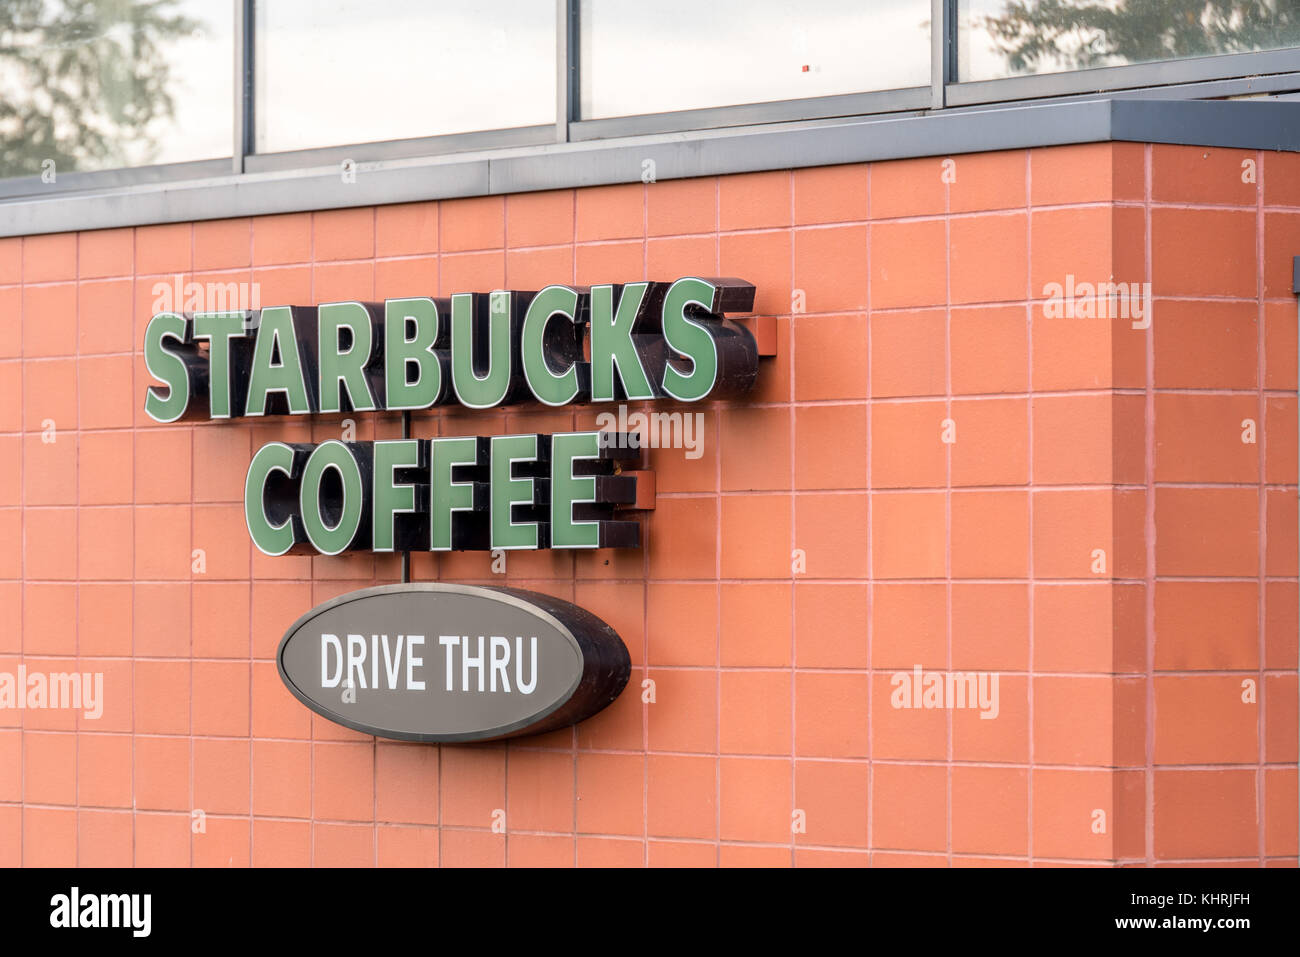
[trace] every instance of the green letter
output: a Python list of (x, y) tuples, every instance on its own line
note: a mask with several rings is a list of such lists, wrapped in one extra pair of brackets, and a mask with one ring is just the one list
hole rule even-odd
[(686, 315), (687, 307), (696, 306), (708, 312), (712, 310), (716, 288), (713, 284), (699, 278), (682, 278), (671, 285), (665, 297), (662, 314), (664, 338), (670, 348), (692, 360), (692, 372), (688, 375), (681, 374), (670, 360), (666, 365), (662, 385), (668, 395), (681, 401), (694, 401), (707, 397), (715, 384), (718, 367), (717, 349), (712, 336), (706, 328)]
[[(262, 310), (255, 346), (246, 404), (246, 416), (261, 416), (266, 414), (267, 397), (270, 393), (281, 392), (286, 395), (290, 414), (307, 414), (312, 411), (299, 352), (292, 307), (278, 306)], [(273, 362), (278, 347), (280, 362)]]
[[(365, 490), (360, 468), (352, 448), (338, 440), (330, 440), (317, 446), (308, 459), (303, 471), (300, 492), (300, 510), (304, 527), (309, 541), (323, 555), (338, 555), (358, 541), (366, 513)], [(329, 470), (335, 471), (341, 483), (341, 501), (322, 500), (321, 487), (325, 474)]]
[[(246, 336), (246, 314), (242, 312), (213, 312), (209, 313), (196, 313), (193, 317), (193, 339), (209, 339), (209, 418), (214, 419), (225, 419), (237, 414), (232, 408), (232, 389), (231, 385), (232, 357), (231, 339)], [(247, 352), (242, 352), (241, 357), (247, 357)]]
[[(568, 367), (561, 373), (553, 372), (548, 362), (545, 342), (547, 323), (556, 315), (566, 317), (571, 327), (575, 324), (579, 297), (574, 289), (561, 285), (552, 285), (538, 292), (529, 305), (524, 320), (521, 341), (522, 363), (526, 380), (534, 396), (541, 402), (550, 406), (562, 406), (572, 401), (579, 393), (579, 380), (576, 364), (579, 354), (574, 356), (575, 348), (563, 349), (558, 358), (569, 361)], [(578, 346), (577, 340), (567, 329), (564, 340), (565, 345)]]
[(186, 321), (183, 317), (175, 313), (159, 313), (151, 318), (146, 330), (144, 353), (148, 373), (168, 385), (167, 397), (163, 398), (158, 387), (150, 386), (147, 391), (145, 409), (150, 417), (159, 423), (170, 423), (182, 419), (187, 412), (191, 395), (191, 381), (189, 367), (183, 355), (165, 348), (164, 339), (173, 338), (185, 348)]
[[(385, 357), (386, 409), (391, 410), (417, 410), (431, 408), (444, 397), (443, 356), (434, 351), (440, 326), (436, 302), (428, 298), (388, 299), (385, 303)], [(417, 372), (416, 382), (408, 383), (408, 369), (413, 364)], [(415, 327), (413, 338), (406, 339), (407, 323), (413, 323)]]
[(490, 540), (492, 549), (526, 549), (539, 547), (539, 528), (536, 522), (513, 522), (514, 505), (533, 502), (534, 482), (532, 478), (513, 478), (513, 463), (536, 461), (538, 456), (538, 435), (530, 435), (496, 436), (491, 437), (491, 498), (490, 515), (491, 531)]
[[(352, 411), (376, 411), (376, 405), (364, 370), (370, 361), (373, 343), (373, 329), (369, 312), (362, 303), (349, 301), (321, 305), (318, 309), (319, 372), (319, 412), (324, 413), (342, 412), (340, 382), (345, 386)], [(351, 333), (351, 344), (346, 352), (340, 351), (340, 331), (346, 327)]]
[(614, 285), (600, 285), (591, 287), (591, 333), (592, 401), (611, 401), (615, 400), (614, 368), (617, 367), (619, 379), (629, 400), (643, 400), (656, 398), (632, 339), (633, 328), (650, 284), (645, 281), (623, 285), (616, 312), (613, 303)]
[(452, 528), (453, 512), (472, 512), (474, 508), (474, 487), (472, 482), (455, 482), (452, 478), (452, 468), (458, 466), (471, 466), (477, 464), (478, 440), (474, 437), (432, 438), (430, 462), (431, 500), (431, 549), (437, 551), (451, 550), (454, 543)]
[(400, 513), (416, 513), (416, 487), (411, 484), (395, 482), (395, 469), (418, 468), (422, 466), (422, 443), (415, 439), (375, 441), (374, 448), (373, 538), (373, 549), (377, 552), (390, 552), (395, 550), (395, 514)]
[(293, 448), (281, 442), (273, 442), (263, 446), (254, 456), (247, 471), (244, 495), (245, 520), (251, 540), (260, 551), (271, 556), (283, 555), (291, 549), (295, 542), (292, 517), (288, 516), (280, 523), (274, 523), (265, 511), (265, 485), (272, 472), (281, 472), (293, 482), (299, 477), (295, 473), (295, 453)]
[[(512, 317), (513, 295), (507, 291), (496, 291), (489, 295), (489, 315), (487, 324), (478, 321), (479, 304), (476, 294), (462, 293), (452, 295), (452, 372), (453, 386), (460, 402), (471, 409), (491, 408), (501, 403), (509, 392), (513, 376), (512, 363)], [(481, 379), (476, 373), (475, 366), (482, 367), (481, 354), (485, 346), (487, 353), (487, 371)], [(486, 345), (479, 338), (484, 331), (487, 337)]]
[(596, 481), (595, 476), (574, 476), (573, 461), (580, 459), (599, 459), (600, 432), (556, 433), (552, 438), (551, 509), (551, 548), (596, 548), (599, 544), (599, 521), (574, 522), (572, 506), (576, 503), (595, 503)]

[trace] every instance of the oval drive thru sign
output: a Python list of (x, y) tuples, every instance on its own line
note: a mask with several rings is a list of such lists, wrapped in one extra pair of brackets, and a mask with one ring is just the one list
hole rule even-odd
[(379, 586), (346, 594), (314, 608), (292, 625), (280, 643), (277, 660), (280, 676), (291, 692), (313, 711), (344, 726), (381, 737), (422, 742), (472, 742), (534, 734), (573, 724), (598, 712), (620, 695), (630, 675), (630, 657), (619, 636), (595, 615), (559, 599), (525, 590), (430, 583)]

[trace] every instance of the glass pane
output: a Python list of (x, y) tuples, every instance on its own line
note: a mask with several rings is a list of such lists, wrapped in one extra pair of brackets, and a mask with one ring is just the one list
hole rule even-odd
[(550, 0), (260, 0), (256, 5), (256, 151), (269, 152), (555, 123), (556, 92), (556, 4)]
[(922, 86), (929, 85), (930, 0), (654, 0), (583, 0), (580, 10), (581, 117), (588, 119)]
[(233, 137), (233, 5), (203, 0), (28, 0), (0, 3), (0, 177), (80, 170), (97, 170), (230, 156)]
[(959, 0), (958, 42), (959, 80), (980, 80), (1158, 61), (1178, 58), (1277, 49), (1300, 44), (1300, 4), (1293, 0)]

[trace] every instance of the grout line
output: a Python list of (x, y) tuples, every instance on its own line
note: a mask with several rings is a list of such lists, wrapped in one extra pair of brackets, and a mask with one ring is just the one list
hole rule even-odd
[[(722, 722), (722, 679), (720, 635), (715, 631), (714, 723), (715, 767), (715, 866), (720, 868), (722, 864), (722, 752), (721, 734)], [(715, 626), (720, 632), (721, 555), (723, 544), (723, 534), (721, 518), (722, 503), (721, 499), (722, 479), (721, 473), (722, 449), (718, 448), (715, 455), (714, 473), (715, 551)], [(721, 177), (713, 177), (717, 258), (721, 263)], [(716, 417), (718, 441), (721, 446), (721, 415)]]
[[(186, 588), (188, 596), (188, 632), (187, 637), (189, 652), (187, 663), (189, 691), (188, 698), (189, 778), (190, 814), (192, 823), (195, 809), (205, 813), (197, 807), (196, 770), (198, 764), (194, 728), (194, 670), (193, 555), (195, 535), (193, 446), (194, 435), (192, 430), (189, 438), (190, 454), (190, 484), (188, 501), (185, 505), (189, 520), (189, 547), (186, 558), (190, 567)], [(191, 222), (188, 229), (189, 239), (189, 263), (185, 272), (187, 276), (193, 275), (194, 253), (194, 227)], [(188, 836), (189, 866), (194, 867), (196, 833), (191, 822)], [(133, 544), (133, 562), (135, 557)]]
[[(1034, 494), (1028, 496), (1027, 588), (1028, 596), (1027, 614), (1028, 646), (1026, 690), (1027, 698), (1027, 756), (1029, 767), (1026, 777), (1026, 853), (1031, 868), (1035, 862), (1034, 829), (1035, 790), (1035, 679), (1035, 654), (1036, 640), (1035, 617), (1037, 584), (1034, 557)], [(1032, 224), (1034, 209), (1032, 191), (1033, 153), (1026, 150), (1026, 201), (1029, 225), (1027, 229), (1026, 248), (1027, 283), (1032, 294), (1033, 258), (1034, 253)], [(1025, 310), (1026, 344), (1026, 390), (1032, 396), (1034, 392), (1033, 370), (1034, 366), (1033, 307), (1026, 305)], [(1033, 414), (1035, 399), (1028, 402), (1027, 417), (1027, 444), (1026, 467), (1030, 483), (1037, 486)]]
[[(798, 765), (797, 761), (798, 703), (796, 672), (798, 659), (795, 626), (796, 590), (798, 586), (791, 563), (789, 608), (790, 618), (790, 659), (787, 691), (790, 716), (789, 738), (790, 750), (790, 778), (789, 793), (792, 812), (790, 827), (790, 867), (797, 867), (796, 836), (793, 826), (793, 812), (798, 809)], [(793, 491), (797, 486), (796, 474), (797, 452), (797, 419), (791, 402), (797, 390), (795, 346), (793, 331), (794, 318), (792, 314), (788, 321), (790, 326), (790, 347), (787, 362), (789, 391), (784, 404), (790, 453), (789, 479), (791, 490), (788, 509), (789, 529), (788, 545), (791, 558), (797, 545), (797, 496)], [(793, 228), (791, 228), (789, 246), (791, 286), (790, 292), (791, 298), (797, 282), (797, 261)], [(790, 223), (795, 221), (795, 188), (793, 171), (786, 171)], [(719, 607), (721, 607), (721, 587), (719, 583)], [(806, 834), (806, 817), (804, 824)]]
[[(444, 771), (444, 746), (436, 743), (437, 757), (437, 860), (439, 869), (444, 866), (443, 821), (443, 813), (445, 804)], [(440, 297), (442, 288), (442, 266), (444, 255), (443, 227), (445, 216), (444, 204), (439, 201), (434, 204), (437, 211), (437, 247), (435, 287)], [(438, 580), (442, 578), (442, 568), (440, 556), (436, 556), (437, 565), (436, 569)], [(438, 435), (442, 434), (442, 420), (438, 420)]]
[(1258, 441), (1255, 448), (1258, 484), (1258, 517), (1257, 554), (1258, 569), (1257, 620), (1258, 672), (1256, 694), (1257, 743), (1256, 806), (1257, 849), (1259, 866), (1264, 866), (1267, 814), (1265, 762), (1267, 746), (1267, 692), (1265, 674), (1267, 615), (1266, 603), (1267, 541), (1267, 402), (1264, 389), (1266, 379), (1265, 356), (1265, 338), (1266, 312), (1264, 303), (1265, 279), (1265, 216), (1263, 210), (1263, 185), (1266, 172), (1264, 151), (1256, 151), (1257, 180), (1254, 186), (1256, 197), (1256, 282), (1259, 299), (1256, 314), (1257, 336), (1257, 384), (1258, 388), (1256, 430)]
[[(250, 868), (256, 864), (256, 825), (255, 804), (256, 770), (254, 724), (254, 707), (256, 688), (254, 677), (256, 667), (255, 662), (253, 638), (253, 614), (254, 548), (250, 547), (248, 551), (248, 580), (247, 595), (248, 663), (247, 667), (249, 712), (248, 720), (249, 740), (249, 810), (248, 863)], [(251, 291), (253, 282), (254, 239), (251, 217), (248, 222), (249, 279)], [(252, 457), (252, 440), (250, 434), (246, 439), (244, 457)], [(195, 468), (196, 460), (192, 455), (191, 468)]]
[[(1145, 368), (1144, 443), (1144, 467), (1145, 495), (1144, 528), (1145, 534), (1144, 579), (1145, 687), (1146, 691), (1144, 736), (1146, 764), (1144, 780), (1144, 814), (1145, 860), (1148, 867), (1155, 867), (1155, 732), (1156, 710), (1154, 681), (1156, 658), (1155, 582), (1158, 574), (1156, 561), (1155, 408), (1154, 378), (1155, 374), (1154, 322), (1143, 331)], [(1144, 282), (1152, 275), (1152, 210), (1151, 206), (1153, 155), (1150, 144), (1143, 146), (1144, 218)]]
[[(130, 728), (131, 738), (132, 862), (134, 866), (140, 866), (140, 851), (138, 809), (138, 793), (139, 783), (136, 778), (137, 752), (137, 742), (135, 712), (135, 657), (136, 651), (135, 630), (138, 619), (137, 587), (134, 580), (131, 585), (131, 623), (130, 646), (131, 661), (128, 667), (129, 682), (128, 689), (131, 712)], [(134, 426), (131, 431), (132, 464), (131, 477), (132, 577), (135, 577), (135, 546), (138, 514), (137, 510), (138, 492), (136, 477), (135, 461), (138, 450), (138, 437)], [(138, 248), (138, 229), (132, 228), (130, 232), (132, 254), (131, 309), (133, 338), (135, 334), (136, 285), (139, 281), (137, 271), (139, 263)], [(138, 394), (136, 378), (138, 372), (137, 365), (133, 360), (132, 367), (133, 394)]]
[[(866, 539), (867, 563), (867, 647), (866, 651), (867, 687), (867, 784), (865, 816), (867, 861), (871, 861), (874, 845), (874, 788), (875, 784), (874, 715), (875, 698), (874, 689), (876, 683), (874, 647), (875, 596), (874, 504), (872, 463), (874, 452), (874, 440), (872, 426), (874, 415), (873, 401), (870, 397), (874, 390), (873, 363), (872, 308), (872, 283), (868, 280), (866, 292), (867, 317), (865, 321), (866, 355), (866, 448), (865, 462), (867, 498), (867, 526)], [(869, 219), (872, 211), (872, 183), (875, 163), (867, 165), (867, 198)], [(866, 276), (872, 276), (872, 245), (869, 230), (866, 239)]]
[[(952, 211), (951, 183), (941, 175), (945, 203), (944, 237), (945, 294), (944, 333), (945, 418), (954, 428), (952, 406)], [(944, 500), (945, 522), (945, 666), (947, 671), (952, 672), (953, 650), (953, 508), (953, 443), (945, 441), (945, 479)], [(945, 716), (945, 743), (947, 760), (945, 774), (945, 844), (947, 867), (952, 868), (952, 831), (954, 736), (952, 709), (947, 709)]]
[[(20, 505), (19, 526), (20, 536), (19, 567), (22, 583), (20, 598), (19, 647), (20, 660), (26, 660), (27, 578), (26, 535), (27, 531), (26, 485), (27, 481), (27, 459), (25, 443), (20, 443), (20, 478), (19, 499)], [(24, 237), (20, 242), (19, 331), (20, 425), (25, 429), (27, 425), (26, 393), (27, 389), (26, 340), (25, 330), (26, 320), (25, 301), (26, 297), (27, 241)], [(19, 793), (22, 803), (20, 809), (19, 864), (24, 866), (28, 863), (26, 834), (27, 828), (27, 777), (26, 773), (27, 741), (26, 714), (19, 719)]]

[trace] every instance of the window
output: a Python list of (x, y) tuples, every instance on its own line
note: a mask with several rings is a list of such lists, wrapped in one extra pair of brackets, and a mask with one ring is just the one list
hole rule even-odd
[[(550, 144), (584, 142), (571, 161), (595, 156), (595, 142), (645, 134), (672, 136), (720, 128), (962, 108), (1061, 96), (1144, 95), (1149, 89), (1205, 98), (1300, 92), (1300, 0), (0, 0), (0, 202), (22, 198), (34, 203), (63, 191), (182, 183), (201, 187), (232, 175), (288, 173), (270, 206), (287, 202), (292, 174), (345, 162), (425, 161), (467, 149), (488, 156), (490, 182), (506, 187), (533, 182), (518, 164), (569, 163)], [(479, 171), (467, 171), (459, 189), (479, 189)]]
[(930, 0), (805, 0), (796, 3), (789, 0), (583, 0), (580, 10), (580, 118), (595, 119), (923, 86), (929, 84)]
[(63, 172), (99, 170), (225, 157), (231, 155), (233, 112), (233, 6), (202, 0), (118, 0), (114, 2), (69, 3), (57, 0), (0, 3), (0, 177), (42, 175), (46, 183)]
[(958, 0), (958, 79), (966, 81), (1144, 63), (1182, 58), (1279, 49), (1300, 44), (1300, 4), (1292, 0)]
[(548, 0), (466, 0), (456, 2), (412, 0), (259, 0), (256, 5), (255, 98), (256, 152), (270, 152), (549, 124), (556, 120), (556, 5)]

